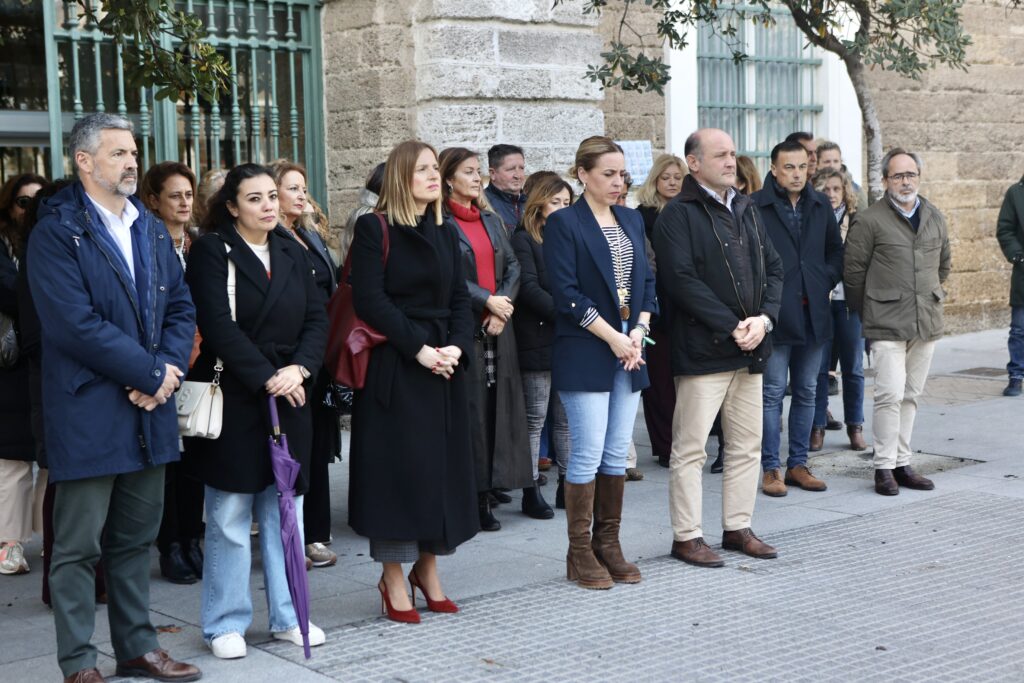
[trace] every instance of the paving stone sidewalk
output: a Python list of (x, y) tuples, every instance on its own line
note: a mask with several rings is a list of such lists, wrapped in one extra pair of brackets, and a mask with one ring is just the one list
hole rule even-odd
[(262, 649), (340, 681), (869, 681), (1024, 681), (1024, 507), (1018, 499), (969, 491), (940, 496), (892, 510), (790, 531), (772, 537), (781, 558), (764, 562), (729, 552), (725, 569), (696, 569), (665, 556), (641, 563), (643, 583), (604, 591), (585, 591), (559, 579), (463, 601), (460, 616), (428, 615), (418, 627), (375, 620), (332, 630), (312, 661), (305, 663), (294, 647), (271, 644)]

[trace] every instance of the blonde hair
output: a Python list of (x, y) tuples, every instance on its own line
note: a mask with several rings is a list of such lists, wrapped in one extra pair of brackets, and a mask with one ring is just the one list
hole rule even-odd
[(313, 208), (313, 212), (303, 212), (299, 219), (298, 224), (307, 229), (315, 231), (326, 244), (330, 235), (330, 229), (328, 217), (321, 207), (312, 197), (307, 195), (308, 204)]
[(193, 215), (197, 224), (200, 225), (203, 223), (207, 213), (210, 201), (216, 194), (224, 183), (228, 170), (220, 168), (209, 170), (203, 174), (198, 186), (195, 199), (193, 206)]
[(852, 181), (848, 173), (832, 167), (824, 167), (817, 170), (811, 179), (812, 185), (816, 191), (822, 192), (827, 181), (833, 178), (838, 178), (842, 181), (844, 202), (846, 206), (846, 213), (851, 214), (857, 212), (858, 200), (857, 196), (852, 186)]
[[(396, 145), (391, 151), (387, 159), (381, 191), (376, 207), (377, 211), (388, 215), (389, 223), (411, 226), (417, 225), (416, 205), (411, 191), (412, 181), (418, 156), (425, 150), (430, 150), (436, 159), (438, 154), (433, 146), (418, 140), (407, 140)], [(436, 225), (441, 225), (443, 220), (441, 208), (441, 192), (433, 204)]]
[(552, 198), (563, 190), (567, 190), (571, 204), (574, 198), (574, 193), (569, 183), (556, 174), (552, 173), (544, 176), (532, 183), (523, 211), (521, 221), (524, 228), (531, 237), (538, 243), (543, 243), (542, 231), (545, 221), (543, 214), (544, 207)]
[(748, 156), (741, 155), (736, 158), (736, 168), (737, 180), (745, 185), (740, 193), (749, 195), (762, 189), (762, 182), (754, 161)]
[(639, 205), (655, 207), (660, 212), (668, 201), (657, 192), (658, 178), (669, 168), (674, 165), (678, 167), (684, 177), (688, 172), (688, 167), (682, 159), (675, 155), (666, 153), (660, 155), (655, 159), (643, 185), (636, 192), (637, 201)]
[(622, 148), (610, 138), (605, 136), (591, 136), (580, 143), (575, 156), (574, 164), (569, 170), (569, 175), (575, 180), (579, 181), (578, 170), (590, 171), (596, 166), (599, 158), (605, 154), (616, 153), (623, 153)]

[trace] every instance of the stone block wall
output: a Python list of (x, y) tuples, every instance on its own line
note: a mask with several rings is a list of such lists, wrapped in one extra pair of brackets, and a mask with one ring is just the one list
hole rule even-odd
[[(643, 93), (615, 90), (606, 91), (603, 104), (606, 134), (616, 140), (651, 140), (656, 155), (664, 151), (666, 144), (666, 103), (664, 97), (655, 92)], [(627, 28), (622, 32), (621, 41), (632, 48), (639, 48), (642, 40), (646, 52), (651, 55), (662, 53), (662, 41), (657, 38), (657, 22), (663, 13), (642, 3), (634, 3), (629, 10), (627, 21), (643, 38), (639, 38)], [(619, 25), (623, 4), (616, 2), (611, 4), (602, 14), (599, 25), (599, 31), (603, 42), (602, 51), (609, 49), (612, 42), (619, 39)], [(596, 60), (588, 64), (598, 64)]]
[(949, 222), (952, 245), (953, 271), (947, 283), (947, 324), (951, 333), (1009, 325), (1008, 295), (1010, 268), (1002, 256), (995, 237), (996, 219), (1006, 189), (1024, 175), (1024, 36), (1024, 11), (1007, 11), (1001, 4), (969, 0), (963, 11), (966, 28), (974, 40), (968, 52), (971, 65), (967, 73), (941, 68), (929, 72), (920, 82), (877, 71), (869, 75), (883, 127), (885, 148), (900, 146), (920, 152), (924, 162), (921, 193), (943, 210)]
[(419, 0), (411, 3), (388, 0), (326, 0), (323, 11), (328, 159), (328, 186), (332, 223), (340, 227), (354, 203), (369, 169), (384, 158), (394, 143), (416, 136), (440, 148), (463, 145), (483, 153), (497, 141), (520, 145), (526, 150), (527, 171), (546, 169), (567, 172), (580, 139), (604, 132), (603, 92), (583, 77), (587, 65), (598, 62), (602, 45), (595, 16), (583, 16), (581, 0), (572, 0), (552, 9), (552, 0)]

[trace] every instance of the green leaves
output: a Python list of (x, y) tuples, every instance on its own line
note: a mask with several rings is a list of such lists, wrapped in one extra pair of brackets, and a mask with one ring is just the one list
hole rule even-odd
[[(584, 14), (599, 13), (613, 9), (621, 12), (618, 28), (610, 50), (602, 54), (603, 64), (588, 67), (587, 76), (607, 88), (618, 88), (629, 91), (655, 91), (661, 93), (670, 76), (662, 56), (662, 45), (680, 49), (688, 46), (688, 33), (700, 25), (708, 25), (727, 42), (739, 61), (745, 57), (737, 36), (737, 26), (746, 21), (766, 26), (774, 25), (771, 7), (787, 9), (810, 43), (848, 58), (916, 79), (925, 71), (938, 65), (967, 69), (966, 50), (972, 41), (963, 26), (961, 12), (965, 0), (782, 0), (779, 4), (765, 0), (689, 0), (685, 3), (672, 0), (585, 0), (583, 7)], [(655, 34), (641, 34), (629, 18), (630, 7), (640, 3), (661, 12)], [(1023, 0), (1008, 0), (1008, 7), (1017, 7)], [(629, 45), (623, 36), (636, 38)], [(565, 0), (553, 0), (556, 7)]]
[(105, 33), (111, 36), (122, 50), (127, 82), (130, 86), (154, 88), (156, 99), (187, 99), (195, 92), (205, 99), (214, 99), (229, 86), (232, 75), (229, 64), (206, 40), (206, 28), (199, 17), (177, 10), (172, 0), (101, 0), (97, 9), (90, 0), (77, 0), (80, 10)]

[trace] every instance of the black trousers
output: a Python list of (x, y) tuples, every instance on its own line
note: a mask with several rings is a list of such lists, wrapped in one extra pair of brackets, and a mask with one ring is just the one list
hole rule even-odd
[(204, 485), (198, 478), (191, 477), (187, 467), (180, 462), (166, 464), (164, 492), (164, 509), (157, 540), (157, 546), (161, 554), (167, 554), (171, 543), (177, 542), (184, 545), (193, 539), (201, 539), (203, 535), (203, 519)]
[(303, 518), (305, 542), (309, 544), (319, 542), (324, 543), (328, 542), (331, 534), (331, 514), (329, 464), (340, 457), (341, 440), (337, 413), (335, 409), (324, 406), (322, 402), (323, 391), (317, 391), (321, 384), (318, 380), (311, 394), (311, 406), (313, 429), (309, 479), (309, 487), (303, 498)]

